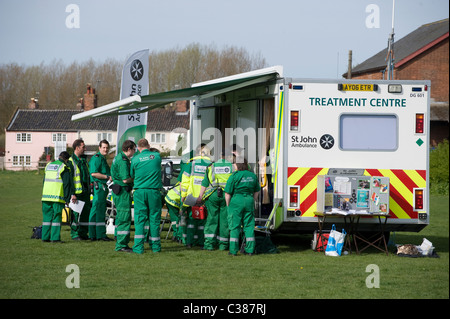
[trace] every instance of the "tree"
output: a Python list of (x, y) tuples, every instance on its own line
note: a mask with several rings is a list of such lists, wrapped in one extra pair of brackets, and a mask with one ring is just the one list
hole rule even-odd
[[(78, 102), (83, 96), (86, 91), (86, 84), (91, 83), (96, 90), (99, 106), (114, 102), (120, 98), (121, 73), (124, 62), (113, 59), (109, 59), (101, 63), (91, 59), (83, 63), (76, 62), (66, 65), (60, 60), (54, 60), (47, 64), (42, 63), (36, 66), (26, 66), (13, 63), (0, 65), (0, 128), (3, 132), (11, 117), (17, 108), (27, 108), (31, 98), (38, 98), (40, 109), (75, 109)], [(229, 46), (219, 49), (214, 45), (202, 45), (198, 43), (192, 43), (181, 49), (175, 48), (162, 51), (151, 51), (149, 58), (149, 92), (154, 93), (190, 87), (194, 83), (262, 68), (266, 66), (266, 62), (260, 53), (252, 55), (244, 48)]]

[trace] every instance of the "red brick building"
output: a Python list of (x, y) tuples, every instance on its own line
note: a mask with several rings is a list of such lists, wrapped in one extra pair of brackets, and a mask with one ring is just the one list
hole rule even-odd
[[(393, 78), (399, 80), (431, 80), (431, 85), (430, 93), (431, 95), (431, 116), (430, 114), (431, 126), (430, 138), (432, 144), (449, 138), (449, 19), (446, 19), (423, 25), (394, 43), (394, 73)], [(387, 47), (385, 49), (353, 68), (351, 74), (351, 79), (382, 79), (387, 78)], [(346, 72), (343, 76), (348, 79), (348, 75)]]

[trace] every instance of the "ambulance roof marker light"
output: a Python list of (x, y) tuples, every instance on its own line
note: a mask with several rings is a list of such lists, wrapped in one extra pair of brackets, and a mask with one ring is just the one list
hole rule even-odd
[(400, 84), (389, 84), (388, 87), (388, 92), (391, 93), (402, 93), (402, 85)]

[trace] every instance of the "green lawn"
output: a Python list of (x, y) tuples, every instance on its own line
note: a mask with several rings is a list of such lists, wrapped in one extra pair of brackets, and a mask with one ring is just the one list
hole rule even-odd
[[(429, 299), (449, 299), (449, 216), (448, 196), (431, 197), (431, 224), (419, 233), (395, 233), (395, 243), (420, 245), (425, 237), (433, 243), (440, 258), (411, 258), (399, 257), (392, 253), (388, 256), (376, 250), (368, 250), (360, 255), (353, 254), (339, 257), (327, 257), (310, 249), (311, 236), (277, 236), (272, 239), (280, 249), (280, 254), (230, 257), (222, 251), (207, 252), (196, 248), (189, 250), (165, 238), (165, 231), (162, 235), (162, 253), (154, 254), (148, 250), (142, 255), (114, 252), (114, 242), (72, 242), (70, 238), (68, 225), (62, 228), (62, 244), (45, 243), (30, 239), (33, 226), (40, 225), (42, 217), (40, 199), (42, 176), (34, 172), (0, 172), (0, 254), (1, 258), (0, 279), (0, 298), (105, 298), (222, 299), (285, 299), (346, 298)], [(66, 266), (76, 264), (80, 271), (80, 288), (66, 288), (66, 279), (71, 273), (66, 271)], [(366, 271), (366, 267), (373, 264), (379, 267), (380, 288), (366, 288), (366, 278), (373, 273)]]

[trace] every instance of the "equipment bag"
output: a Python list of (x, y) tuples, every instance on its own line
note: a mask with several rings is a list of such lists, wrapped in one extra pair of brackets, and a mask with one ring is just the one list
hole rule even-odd
[(332, 228), (332, 229), (330, 233), (325, 253), (326, 256), (340, 256), (341, 254), (344, 243), (344, 238), (345, 240), (346, 233), (344, 229), (342, 229), (342, 233), (337, 231), (336, 230), (335, 226), (333, 223)]
[(64, 207), (62, 211), (62, 215), (61, 222), (63, 225), (70, 225), (71, 215), (72, 213), (70, 208), (68, 207)]
[(114, 235), (115, 233), (115, 220), (113, 218), (109, 218), (107, 222), (106, 229), (106, 234)]
[(207, 215), (207, 211), (205, 206), (203, 205), (201, 206), (192, 206), (192, 218), (202, 220), (206, 219)]
[(311, 245), (312, 250), (321, 252), (324, 251), (325, 251), (329, 239), (330, 231), (322, 231), (322, 232), (321, 236), (320, 233), (318, 231), (314, 231), (313, 238)]
[(41, 239), (42, 237), (42, 226), (35, 226), (37, 227), (33, 227), (33, 232), (31, 238), (32, 239)]
[(275, 246), (271, 240), (270, 236), (266, 235), (267, 236), (256, 236), (255, 234), (255, 254), (274, 254), (279, 253), (279, 249)]

